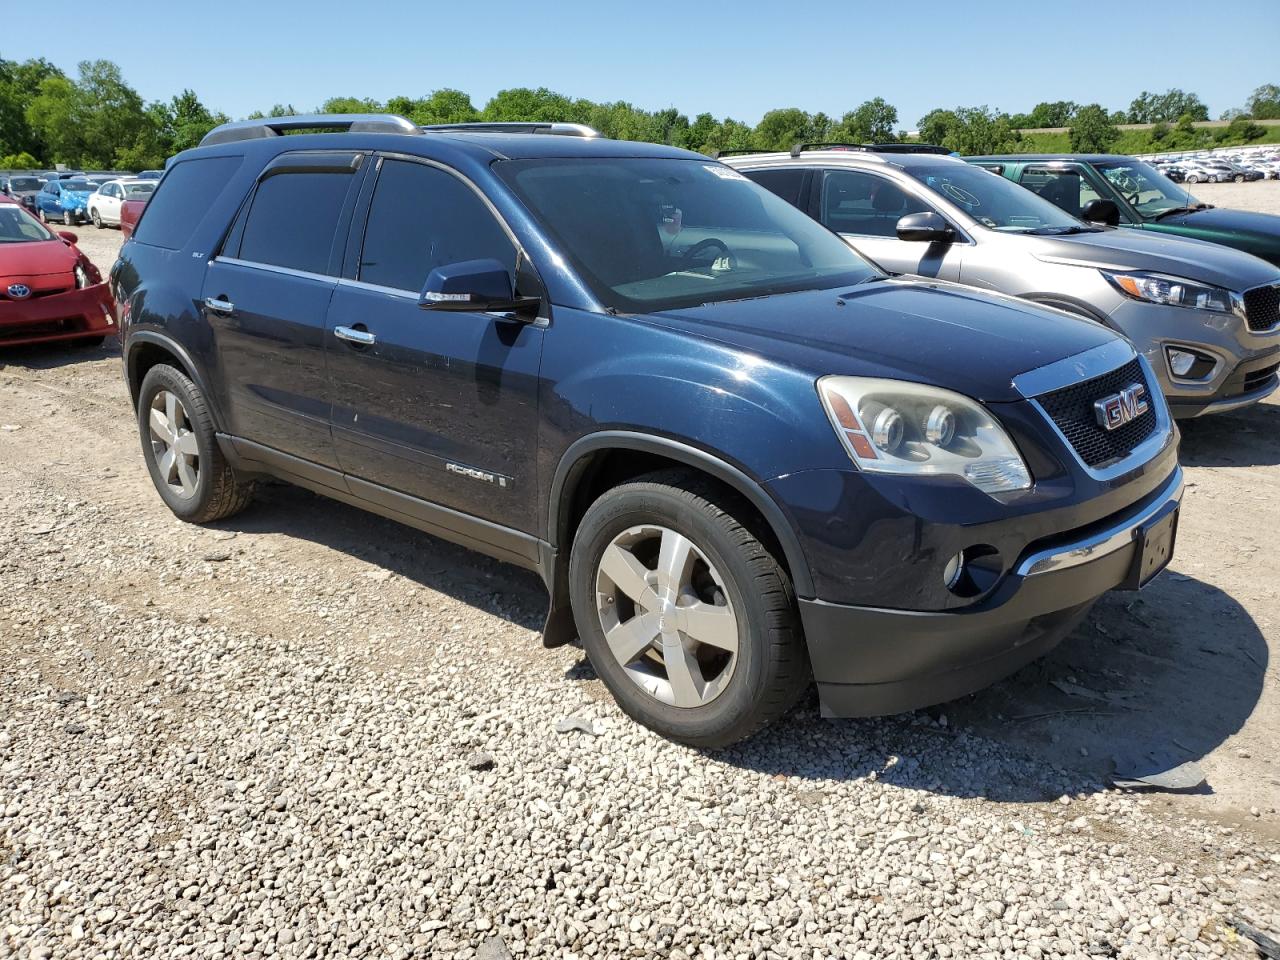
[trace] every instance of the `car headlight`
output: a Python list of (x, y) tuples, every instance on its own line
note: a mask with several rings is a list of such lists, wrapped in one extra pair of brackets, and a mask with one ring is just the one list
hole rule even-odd
[(976, 401), (944, 389), (897, 380), (828, 375), (817, 382), (819, 395), (839, 438), (854, 463), (862, 470), (880, 473), (959, 477), (989, 494), (1024, 490), (1032, 485), (1031, 476), (1017, 448), (999, 423)]
[(1103, 276), (1123, 293), (1133, 299), (1164, 305), (1172, 305), (1221, 312), (1231, 312), (1233, 308), (1231, 292), (1223, 288), (1199, 283), (1182, 278), (1148, 273), (1117, 273), (1103, 270)]
[(74, 269), (75, 283), (77, 289), (83, 288), (90, 285), (88, 275), (82, 264), (77, 263)]

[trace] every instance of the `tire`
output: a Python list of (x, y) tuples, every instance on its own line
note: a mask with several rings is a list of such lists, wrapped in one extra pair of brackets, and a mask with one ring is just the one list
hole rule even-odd
[(99, 230), (104, 229), (106, 225), (103, 221), (97, 208), (93, 208), (90, 215), (91, 220), (94, 226)]
[(1194, 184), (1199, 183), (1199, 177), (1194, 174), (1189, 174), (1184, 177), (1184, 182)]
[(77, 221), (75, 213), (70, 210), (64, 210), (63, 215), (63, 223), (67, 226), (75, 226)]
[(1245, 177), (1242, 175), (1237, 175), (1233, 178), (1235, 183), (1241, 183), (1245, 182)]
[(47, 215), (43, 208), (39, 208), (38, 211), (39, 218), (41, 222), (47, 224), (49, 223)]
[[(225, 518), (241, 511), (252, 501), (253, 484), (242, 478), (226, 460), (216, 442), (214, 425), (202, 392), (185, 374), (173, 366), (161, 364), (149, 369), (139, 390), (137, 417), (144, 458), (156, 489), (170, 510), (182, 520), (193, 523), (205, 523)], [(152, 422), (152, 406), (158, 403), (166, 421), (171, 411), (178, 425), (176, 445), (180, 450), (168, 475), (162, 475), (161, 456)], [(179, 407), (169, 408), (167, 402), (171, 396)]]
[[(574, 538), (569, 565), (570, 596), (579, 636), (596, 671), (626, 715), (667, 738), (697, 747), (716, 748), (747, 738), (787, 712), (809, 684), (810, 671), (793, 589), (785, 570), (744, 517), (752, 516), (738, 499), (699, 474), (667, 470), (608, 490), (587, 509)], [(664, 583), (657, 568), (670, 534), (673, 544), (689, 543), (688, 581), (674, 607), (661, 601)], [(702, 686), (673, 680), (668, 658), (693, 664)], [(630, 593), (647, 584), (648, 607), (634, 601), (605, 571), (605, 566), (631, 579)], [(625, 663), (612, 651), (606, 628), (627, 639), (638, 652)], [(673, 626), (672, 617), (691, 627), (687, 611), (695, 602), (702, 613), (697, 633)], [(737, 652), (719, 646), (730, 636)], [(695, 638), (715, 635), (716, 643), (703, 643)], [(617, 549), (629, 560), (619, 568)], [(643, 566), (647, 579), (636, 577)]]

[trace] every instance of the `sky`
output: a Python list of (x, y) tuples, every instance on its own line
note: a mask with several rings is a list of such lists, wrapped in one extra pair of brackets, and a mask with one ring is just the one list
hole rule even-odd
[(838, 116), (873, 97), (882, 96), (899, 109), (900, 127), (912, 129), (931, 108), (986, 105), (1012, 113), (1027, 111), (1039, 101), (1072, 100), (1123, 110), (1138, 93), (1178, 87), (1199, 94), (1215, 119), (1225, 109), (1241, 106), (1259, 84), (1280, 81), (1280, 0), (1236, 0), (1223, 12), (1202, 1), (1157, 0), (1136, 4), (997, 2), (986, 0), (810, 0), (802, 3), (696, 0), (639, 4), (581, 0), (558, 2), (366, 0), (362, 3), (225, 0), (214, 4), (174, 3), (125, 9), (110, 17), (67, 15), (54, 30), (7, 30), (0, 53), (6, 59), (47, 58), (70, 73), (80, 59), (104, 57), (118, 62), (125, 78), (146, 100), (167, 99), (187, 86), (208, 106), (236, 118), (281, 102), (309, 111), (331, 96), (420, 96), (444, 86), (466, 91), (477, 108), (503, 87), (545, 86), (570, 96), (602, 101), (624, 100), (651, 111), (672, 106), (691, 116), (702, 111), (755, 124), (768, 109), (793, 106)]

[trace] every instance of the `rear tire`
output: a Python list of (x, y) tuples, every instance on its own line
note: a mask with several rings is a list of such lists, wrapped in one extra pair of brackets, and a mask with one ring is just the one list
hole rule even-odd
[(1242, 175), (1237, 175), (1233, 178), (1235, 183), (1241, 183), (1245, 182), (1245, 177)]
[(748, 737), (789, 711), (809, 683), (810, 671), (793, 589), (784, 568), (743, 518), (751, 515), (736, 498), (699, 474), (668, 470), (610, 489), (588, 508), (575, 535), (570, 559), (569, 582), (574, 617), (588, 657), (625, 714), (671, 740), (703, 748), (722, 747)]
[(100, 230), (105, 228), (105, 224), (102, 219), (100, 213), (96, 207), (91, 212), (91, 219), (94, 226)]
[(137, 416), (145, 461), (158, 492), (172, 512), (182, 520), (193, 523), (205, 523), (225, 518), (243, 510), (252, 500), (253, 486), (228, 463), (216, 442), (214, 425), (205, 399), (200, 388), (181, 371), (167, 364), (159, 364), (148, 371), (139, 390)]

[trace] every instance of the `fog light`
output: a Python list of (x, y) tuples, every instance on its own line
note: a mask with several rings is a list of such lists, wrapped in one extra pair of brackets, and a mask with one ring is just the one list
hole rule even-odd
[(1189, 374), (1196, 361), (1196, 356), (1192, 353), (1174, 348), (1169, 348), (1167, 352), (1171, 371), (1177, 376), (1184, 377)]
[(948, 590), (953, 590), (956, 586), (961, 576), (963, 568), (964, 555), (962, 551), (951, 558), (944, 569), (943, 576), (944, 584)]

